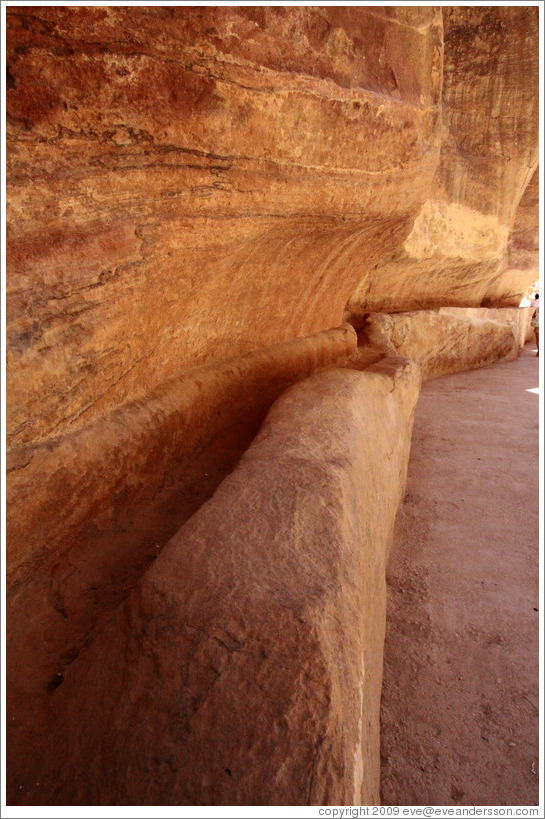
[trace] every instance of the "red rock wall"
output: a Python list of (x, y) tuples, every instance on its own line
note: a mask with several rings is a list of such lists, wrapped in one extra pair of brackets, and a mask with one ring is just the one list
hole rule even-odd
[(30, 443), (83, 424), (129, 400), (145, 396), (153, 386), (190, 368), (340, 325), (345, 303), (364, 273), (405, 236), (422, 205), (439, 158), (442, 17), (435, 9), (295, 8), (28, 7), (8, 9), (8, 270), (7, 315), (8, 446)]
[(49, 734), (52, 696), (64, 674), (95, 640), (96, 633), (174, 532), (211, 494), (251, 441), (272, 401), (293, 382), (334, 366), (370, 366), (384, 351), (355, 352), (356, 334), (341, 325), (347, 301), (356, 314), (458, 305), (513, 304), (535, 276), (537, 238), (537, 9), (520, 6), (484, 8), (380, 7), (22, 7), (7, 8), (7, 283), (8, 613), (10, 766), (14, 798), (27, 799), (26, 762), (40, 736)]
[[(145, 397), (154, 386), (193, 367), (340, 325), (346, 301), (370, 311), (391, 312), (453, 304), (465, 306), (516, 304), (535, 274), (535, 249), (515, 271), (506, 250), (510, 231), (535, 245), (538, 129), (537, 7), (509, 7), (213, 8), (31, 7), (7, 8), (7, 327), (8, 447), (26, 445), (80, 426), (130, 400)], [(534, 182), (515, 226), (517, 207), (532, 173)]]
[(80, 654), (85, 652), (99, 630), (177, 529), (210, 497), (256, 435), (270, 405), (287, 387), (318, 371), (344, 365), (356, 347), (356, 333), (350, 325), (233, 359), (217, 367), (202, 367), (151, 392), (146, 401), (135, 402), (83, 428), (34, 447), (19, 448), (8, 454), (7, 519), (8, 626), (7, 633), (9, 663), (7, 668), (10, 764), (14, 798), (18, 797), (18, 777), (26, 774), (28, 751), (36, 736), (49, 733), (51, 695), (57, 682)]
[[(539, 112), (538, 95), (538, 8), (518, 6), (490, 7), (464, 7), (442, 8), (444, 37), (442, 105), (442, 136), (440, 161), (425, 202), (410, 233), (391, 256), (385, 255), (367, 278), (362, 279), (350, 301), (350, 309), (364, 308), (368, 312), (393, 312), (450, 306), (471, 307), (490, 306), (495, 307), (518, 306), (528, 284), (536, 280), (538, 232), (537, 185)], [(519, 236), (526, 230), (524, 242), (530, 252), (514, 272), (512, 268), (510, 235)], [(532, 177), (530, 196), (523, 195)], [(523, 196), (523, 207), (517, 210)]]
[[(269, 406), (287, 387), (317, 371), (345, 365), (356, 347), (356, 333), (349, 324), (334, 330), (223, 362), (222, 366), (199, 368), (182, 379), (172, 380), (151, 392), (145, 401), (132, 403), (105, 417), (44, 444), (12, 450), (8, 455), (9, 484), (7, 497), (10, 510), (8, 529), (7, 569), (13, 577), (34, 572), (46, 557), (58, 558), (71, 549), (73, 536), (92, 522), (95, 538), (99, 531), (107, 531), (110, 537), (128, 524), (126, 518), (151, 501), (163, 487), (166, 475), (176, 487), (178, 506), (187, 505), (186, 517), (196, 508), (195, 499), (187, 497), (194, 483), (209, 469), (217, 475), (219, 460), (232, 467), (240, 453), (256, 434)], [(156, 520), (146, 533), (149, 539), (156, 537), (163, 522)], [(213, 489), (209, 485), (201, 496), (200, 503)], [(128, 493), (131, 501), (122, 502)]]

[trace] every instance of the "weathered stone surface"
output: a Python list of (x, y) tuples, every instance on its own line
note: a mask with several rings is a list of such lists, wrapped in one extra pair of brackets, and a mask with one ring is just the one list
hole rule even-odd
[[(355, 349), (355, 332), (339, 327), (347, 301), (354, 312), (427, 310), (448, 305), (513, 304), (535, 276), (537, 237), (537, 12), (536, 8), (332, 7), (33, 7), (7, 8), (7, 281), (8, 611), (10, 772), (13, 801), (39, 799), (27, 761), (51, 731), (52, 707), (77, 668), (88, 668), (85, 657), (98, 632), (169, 538), (214, 490), (249, 444), (272, 401), (293, 382), (330, 367), (385, 368), (385, 345)], [(441, 311), (418, 318), (401, 313), (392, 318), (394, 346), (420, 360), (427, 376), (458, 368), (458, 355), (470, 367), (513, 353), (513, 333), (498, 319), (468, 322)], [(329, 768), (327, 791), (336, 800), (346, 769)], [(437, 355), (437, 335), (452, 334), (443, 357)], [(146, 613), (135, 604), (134, 615), (141, 628)], [(170, 775), (157, 772), (157, 792)], [(66, 714), (87, 707), (74, 699)]]
[(417, 367), (399, 358), (391, 373), (338, 371), (317, 375), (288, 390), (271, 409), (263, 428), (233, 473), (167, 545), (112, 622), (96, 638), (92, 646), (65, 671), (63, 684), (52, 694), (56, 716), (48, 737), (42, 737), (39, 787), (27, 776), (21, 794), (26, 804), (165, 804), (222, 805), (377, 804), (379, 797), (379, 748), (378, 723), (385, 617), (385, 564), (406, 474), (413, 413), (420, 385)]
[(525, 249), (535, 242), (538, 138), (538, 87), (537, 8), (515, 7), (227, 8), (20, 7), (7, 9), (7, 239), (7, 328), (8, 446), (30, 444), (83, 425), (191, 368), (339, 325), (346, 301), (370, 311), (390, 312), (443, 306), (518, 303), (536, 265), (527, 258), (523, 267), (505, 253), (523, 236), (515, 214), (531, 177), (532, 194), (523, 199)]
[(8, 196), (7, 381), (9, 393), (7, 445), (33, 442), (83, 424), (129, 400), (146, 396), (153, 386), (192, 367), (340, 325), (345, 304), (363, 274), (406, 236), (424, 200), (439, 158), (442, 16), (434, 9), (295, 8), (27, 7), (8, 9)]
[[(133, 402), (106, 417), (40, 445), (12, 449), (8, 456), (8, 502), (12, 513), (8, 523), (7, 573), (16, 577), (21, 571), (32, 572), (46, 556), (58, 556), (72, 548), (74, 535), (87, 525), (111, 531), (119, 526), (119, 500), (130, 486), (132, 498), (128, 509), (123, 505), (123, 515), (138, 508), (155, 496), (176, 462), (182, 475), (200, 467), (205, 473), (215, 438), (220, 438), (223, 455), (228, 448), (228, 437), (246, 434), (246, 446), (251, 441), (272, 402), (289, 386), (315, 372), (346, 364), (357, 343), (356, 332), (347, 323), (339, 328), (223, 362), (222, 366), (197, 368), (182, 379), (171, 380), (148, 394), (146, 401)], [(66, 487), (72, 487), (71, 495), (66, 497)]]
[(539, 166), (538, 166), (526, 188), (517, 209), (514, 223), (509, 238), (505, 263), (501, 272), (493, 281), (489, 283), (485, 299), (488, 303), (496, 303), (500, 300), (508, 300), (516, 304), (520, 296), (521, 282), (536, 282), (539, 278)]
[(8, 692), (10, 768), (26, 765), (29, 740), (49, 718), (50, 687), (86, 646), (98, 626), (126, 597), (125, 589), (135, 583), (169, 538), (209, 496), (232, 469), (257, 432), (271, 404), (287, 387), (313, 373), (345, 364), (356, 347), (356, 333), (348, 324), (340, 328), (263, 350), (223, 363), (222, 367), (202, 367), (149, 393), (147, 401), (133, 403), (85, 427), (36, 446), (13, 449), (8, 455), (7, 592)]
[[(410, 233), (390, 257), (384, 256), (369, 276), (362, 279), (350, 301), (350, 309), (362, 307), (369, 312), (392, 312), (452, 306), (518, 306), (527, 286), (536, 279), (538, 230), (537, 185), (539, 107), (537, 90), (539, 61), (537, 46), (538, 15), (536, 7), (508, 6), (500, 7), (443, 7), (444, 45), (442, 108), (443, 133), (440, 162), (426, 200)], [(523, 266), (514, 271), (509, 236), (518, 237), (522, 221), (528, 231), (523, 240), (530, 253)], [(519, 218), (517, 208), (532, 177), (533, 181)]]
[(360, 336), (367, 341), (377, 356), (380, 351), (401, 355), (417, 362), (425, 379), (489, 365), (499, 360), (516, 358), (526, 339), (532, 308), (520, 308), (486, 309), (482, 308), (452, 308), (429, 311), (421, 311), (393, 314), (372, 314), (361, 318)]

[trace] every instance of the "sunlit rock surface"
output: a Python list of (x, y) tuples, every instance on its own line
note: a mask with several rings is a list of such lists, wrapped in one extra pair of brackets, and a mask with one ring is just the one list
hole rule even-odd
[(529, 334), (532, 308), (507, 308), (499, 309), (450, 307), (433, 310), (391, 314), (370, 314), (361, 319), (359, 326), (361, 338), (377, 352), (402, 355), (418, 364), (425, 379), (490, 365), (499, 360), (511, 360), (517, 357)]
[[(391, 256), (382, 258), (369, 277), (363, 278), (349, 304), (350, 308), (364, 307), (370, 312), (393, 312), (445, 306), (518, 306), (528, 284), (537, 278), (538, 98), (537, 10), (520, 6), (443, 8), (444, 48), (442, 106), (442, 137), (440, 162), (423, 206), (410, 233)], [(528, 253), (515, 273), (513, 251), (520, 243)], [(534, 178), (527, 195), (526, 188)]]

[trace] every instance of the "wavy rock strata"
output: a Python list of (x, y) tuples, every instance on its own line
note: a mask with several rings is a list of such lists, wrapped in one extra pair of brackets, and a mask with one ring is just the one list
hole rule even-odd
[(131, 399), (144, 397), (154, 385), (193, 367), (338, 326), (347, 300), (365, 271), (400, 244), (422, 205), (439, 158), (442, 22), (436, 9), (278, 8), (43, 8), (8, 9), (8, 293), (7, 309), (9, 414), (7, 434), (9, 447), (29, 443), (81, 425)]
[[(287, 387), (317, 371), (341, 367), (369, 368), (384, 356), (385, 345), (360, 347), (342, 316), (370, 317), (392, 333), (384, 344), (418, 358), (427, 376), (516, 354), (516, 321), (489, 314), (485, 321), (446, 314), (445, 307), (492, 308), (516, 305), (537, 272), (538, 10), (534, 7), (231, 7), (13, 6), (7, 9), (7, 236), (8, 674), (9, 786), (12, 801), (91, 799), (91, 783), (101, 779), (97, 760), (78, 792), (43, 747), (49, 735), (74, 763), (88, 752), (56, 730), (64, 712), (94, 720), (84, 701), (67, 694), (81, 669), (81, 692), (93, 688), (86, 655), (102, 660), (99, 636), (112, 616), (145, 630), (145, 600), (177, 630), (191, 591), (163, 586), (176, 605), (165, 614), (147, 579), (131, 605), (122, 602), (183, 522), (211, 495), (252, 440), (272, 403)], [(339, 767), (326, 771), (306, 746), (298, 768), (283, 779), (282, 799), (356, 801), (361, 760), (338, 749)], [(352, 511), (356, 528), (385, 505), (393, 515), (398, 479), (377, 498), (372, 464), (349, 467), (367, 505)], [(207, 799), (275, 800), (272, 791), (248, 777), (235, 797), (223, 768), (217, 781), (199, 780)], [(317, 677), (333, 662), (334, 650), (311, 657), (321, 638), (331, 641), (340, 628), (329, 608), (323, 632), (313, 631), (317, 609), (303, 630), (309, 666)], [(163, 804), (174, 772), (188, 761), (160, 750), (157, 790), (142, 795)], [(103, 785), (103, 799), (121, 800), (123, 761), (117, 736), (115, 772)], [(114, 651), (100, 687), (108, 701), (124, 661)], [(360, 719), (342, 705), (334, 717), (349, 724), (351, 755)], [(375, 768), (364, 765), (362, 799), (376, 800)], [(231, 654), (240, 662), (244, 655), (211, 639), (220, 672)], [(373, 719), (361, 727), (363, 760), (377, 738)], [(149, 679), (126, 639), (136, 686)], [(168, 698), (178, 696), (171, 686), (153, 716), (160, 734)], [(35, 766), (48, 775), (47, 796), (36, 790)], [(192, 697), (212, 683), (196, 671)], [(174, 790), (180, 800), (201, 799), (195, 790)], [(172, 663), (164, 645), (157, 645), (157, 663)], [(361, 650), (363, 631), (354, 632), (349, 651)], [(130, 697), (119, 712), (132, 719), (136, 706)], [(366, 572), (358, 557), (341, 571)], [(218, 569), (223, 571), (233, 554), (219, 551)], [(329, 713), (325, 687), (319, 695), (321, 714)], [(293, 630), (283, 636), (298, 660)], [(311, 736), (332, 736), (316, 723)], [(439, 332), (448, 354), (437, 357)], [(202, 577), (193, 562), (195, 594)], [(240, 730), (259, 734), (259, 721)], [(350, 660), (347, 680), (360, 673)], [(296, 595), (297, 577), (284, 577)]]

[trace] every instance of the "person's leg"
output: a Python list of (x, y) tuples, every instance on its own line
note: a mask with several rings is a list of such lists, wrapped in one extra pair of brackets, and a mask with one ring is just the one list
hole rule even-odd
[(536, 356), (539, 356), (539, 328), (534, 328), (535, 330), (535, 336), (537, 349)]

